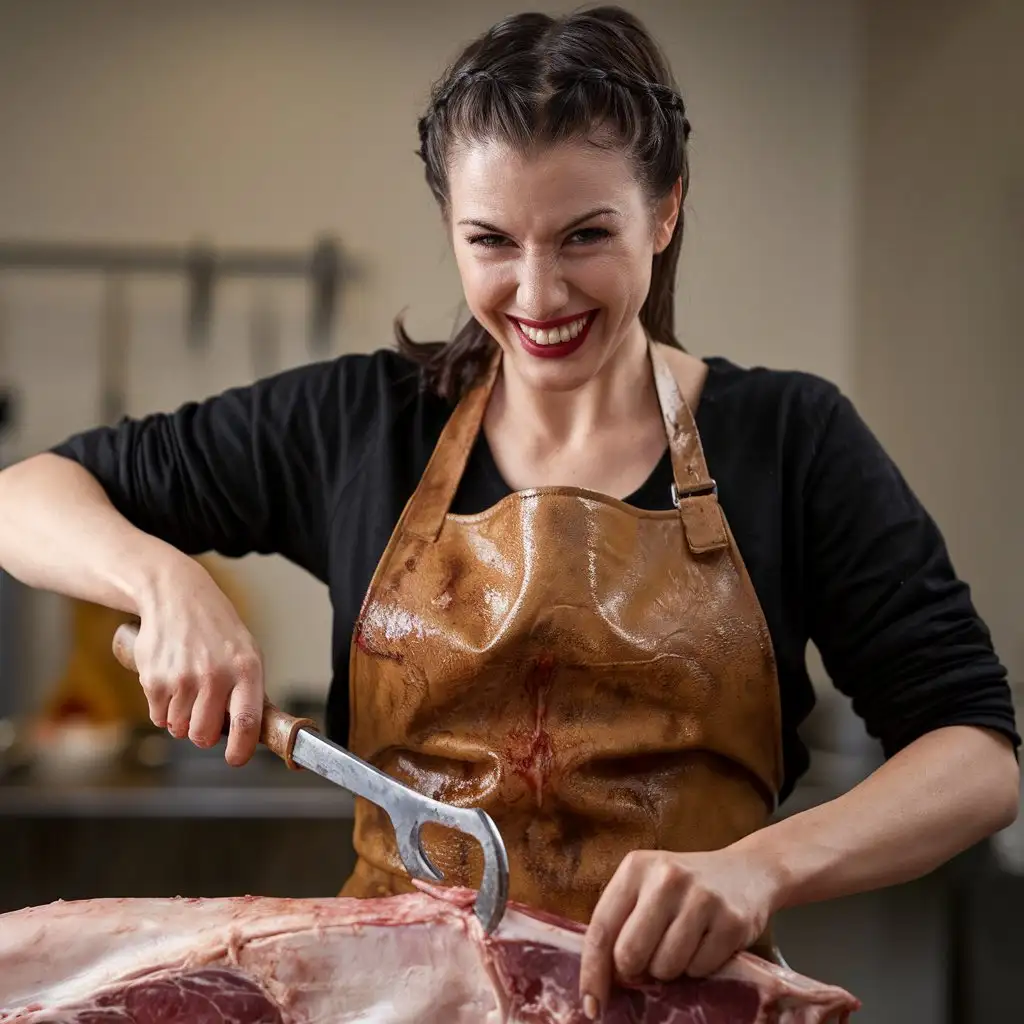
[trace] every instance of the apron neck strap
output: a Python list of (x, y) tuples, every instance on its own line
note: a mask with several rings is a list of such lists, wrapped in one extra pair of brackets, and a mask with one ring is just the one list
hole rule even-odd
[[(495, 350), (483, 379), (471, 388), (460, 400), (441, 433), (419, 485), (410, 499), (404, 514), (404, 531), (430, 543), (436, 539), (456, 493), (471, 452), (478, 436), (501, 363), (501, 349), (495, 344)], [(669, 444), (673, 473), (673, 504), (685, 513), (688, 499), (718, 494), (715, 481), (710, 477), (693, 415), (668, 365), (653, 343), (649, 341), (648, 346), (656, 390)]]
[(718, 493), (715, 481), (710, 477), (694, 416), (680, 389), (668, 364), (653, 342), (649, 342), (649, 351), (656, 389), (668, 440), (673, 472), (673, 502), (677, 508), (684, 498)]
[(441, 433), (421, 479), (408, 504), (404, 516), (404, 531), (429, 543), (435, 541), (458, 489), (470, 454), (478, 436), (501, 362), (501, 348), (495, 343), (492, 358), (483, 379), (466, 392), (456, 406)]
[(720, 552), (730, 547), (730, 536), (718, 499), (717, 485), (709, 474), (694, 416), (664, 358), (651, 341), (649, 348), (655, 383), (669, 444), (673, 473), (672, 500), (681, 518), (687, 546), (693, 555), (704, 555), (711, 552)]

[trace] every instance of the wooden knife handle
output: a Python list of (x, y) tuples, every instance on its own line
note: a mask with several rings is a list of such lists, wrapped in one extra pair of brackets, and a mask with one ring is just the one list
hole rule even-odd
[[(297, 718), (281, 710), (265, 696), (260, 727), (259, 741), (284, 761), (291, 770), (302, 770), (293, 760), (292, 753), (297, 732), (301, 728), (316, 729), (316, 722), (307, 718)], [(115, 632), (112, 643), (112, 651), (119, 663), (128, 671), (138, 674), (134, 650), (139, 631), (138, 625), (134, 623), (123, 623)], [(222, 735), (227, 736), (230, 730), (230, 716), (226, 712), (222, 728)]]

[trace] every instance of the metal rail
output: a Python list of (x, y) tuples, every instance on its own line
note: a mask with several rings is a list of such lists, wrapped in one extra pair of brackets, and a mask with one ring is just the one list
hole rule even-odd
[(356, 264), (345, 256), (337, 239), (325, 234), (307, 251), (248, 248), (219, 248), (204, 242), (185, 245), (55, 242), (0, 240), (0, 267), (17, 270), (152, 275), (183, 275), (189, 282), (188, 335), (190, 345), (201, 347), (208, 341), (215, 281), (231, 277), (278, 277), (305, 278), (310, 282), (311, 298), (309, 337), (311, 350), (321, 352), (328, 350), (342, 286), (360, 276)]

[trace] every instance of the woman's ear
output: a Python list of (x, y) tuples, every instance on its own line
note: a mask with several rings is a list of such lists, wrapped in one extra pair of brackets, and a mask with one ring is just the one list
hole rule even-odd
[(667, 247), (673, 236), (680, 212), (682, 199), (682, 179), (678, 177), (671, 189), (659, 200), (655, 210), (654, 237), (654, 253), (659, 254)]

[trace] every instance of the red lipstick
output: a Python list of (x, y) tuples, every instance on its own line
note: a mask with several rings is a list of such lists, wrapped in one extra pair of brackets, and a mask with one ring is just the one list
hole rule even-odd
[[(584, 314), (577, 314), (552, 320), (538, 321), (508, 316), (523, 347), (529, 354), (542, 358), (564, 358), (578, 350), (585, 341), (598, 314), (596, 309)], [(579, 320), (583, 315), (587, 317), (585, 325), (576, 337), (563, 342), (541, 345), (531, 340), (522, 330), (521, 325), (537, 329), (553, 329)]]

